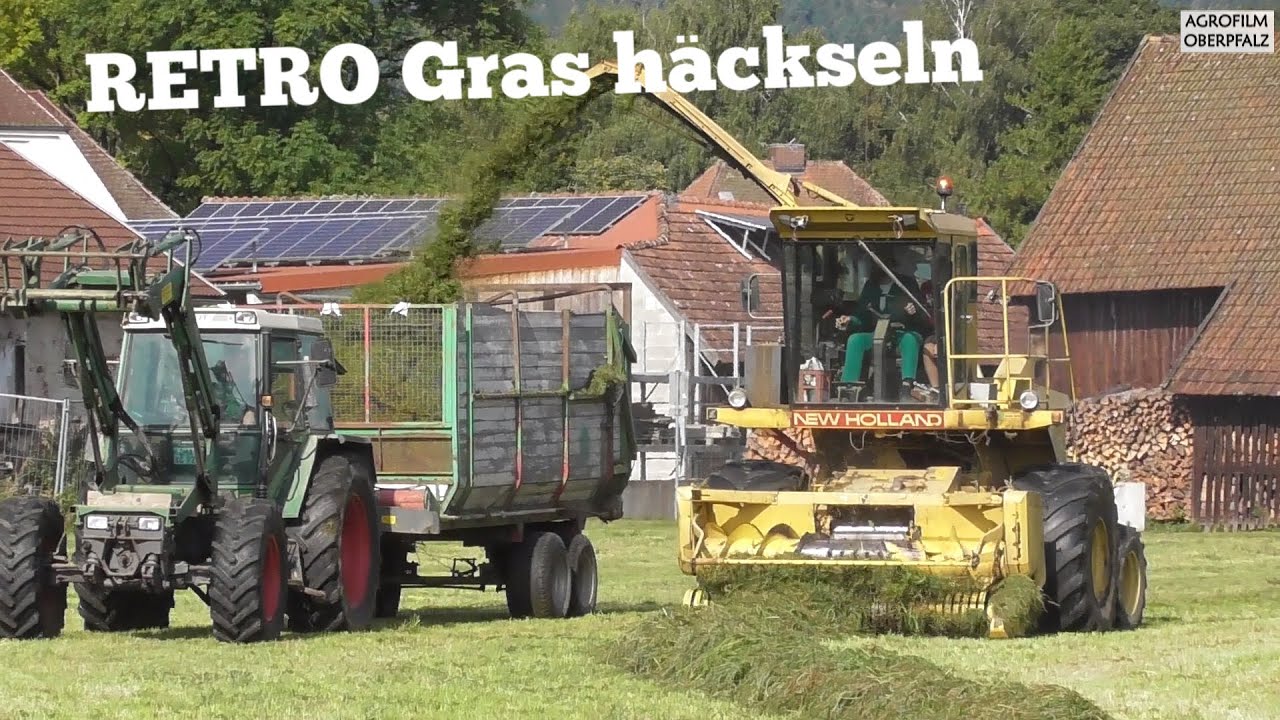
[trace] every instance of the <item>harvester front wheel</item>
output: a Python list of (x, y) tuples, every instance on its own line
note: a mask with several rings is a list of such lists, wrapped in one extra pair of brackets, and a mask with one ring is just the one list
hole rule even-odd
[(266, 499), (235, 499), (227, 502), (218, 515), (212, 548), (211, 581), (207, 590), (214, 637), (221, 642), (246, 643), (276, 640), (283, 630), (288, 571), (285, 525), (279, 508)]
[(63, 536), (62, 514), (55, 503), (39, 498), (22, 497), (9, 499), (0, 504), (0, 639), (31, 639), (56, 637), (62, 632), (67, 602), (67, 588), (53, 579), (52, 562)]
[(156, 594), (139, 591), (111, 591), (77, 582), (75, 588), (78, 599), (78, 611), (83, 620), (85, 630), (92, 632), (115, 632), (148, 629), (163, 629), (169, 627), (171, 610), (174, 605), (174, 595), (172, 591)]
[(1132, 630), (1140, 626), (1143, 620), (1147, 590), (1147, 563), (1144, 545), (1139, 532), (1130, 527), (1122, 525), (1119, 528), (1117, 590), (1117, 604), (1115, 616), (1115, 628), (1122, 630)]
[(758, 460), (746, 460), (744, 461), (730, 461), (710, 474), (705, 481), (705, 488), (740, 491), (761, 491), (776, 492), (797, 491), (802, 489), (804, 484), (803, 469), (797, 466), (777, 462)]
[(570, 600), (567, 617), (580, 617), (594, 613), (597, 605), (598, 587), (597, 560), (593, 545), (584, 533), (574, 535), (568, 546), (567, 554), (571, 577)]
[(302, 510), (301, 526), (293, 530), (301, 553), (303, 581), (308, 587), (324, 592), (324, 598), (309, 597), (299, 592), (290, 593), (289, 628), (297, 632), (364, 630), (372, 624), (375, 615), (381, 571), (379, 521), (372, 477), (361, 462), (337, 453), (322, 459), (314, 472)]
[(564, 618), (568, 614), (571, 598), (572, 579), (566, 545), (558, 533), (547, 531), (529, 532), (511, 551), (507, 561), (506, 596), (509, 612), (513, 618)]
[(1103, 469), (1083, 464), (1062, 464), (1028, 471), (1013, 482), (1016, 489), (1037, 492), (1041, 496), (1044, 519), (1043, 527), (1046, 574), (1044, 589), (1046, 598), (1042, 629), (1049, 632), (1078, 631), (1104, 631), (1112, 628), (1116, 605), (1116, 566), (1117, 512), (1111, 481)]

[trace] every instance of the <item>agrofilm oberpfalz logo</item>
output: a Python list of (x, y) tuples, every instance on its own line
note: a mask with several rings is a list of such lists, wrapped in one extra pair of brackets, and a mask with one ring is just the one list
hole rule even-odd
[(1180, 26), (1181, 52), (1212, 53), (1274, 53), (1274, 11), (1234, 10), (1183, 10), (1181, 14)]

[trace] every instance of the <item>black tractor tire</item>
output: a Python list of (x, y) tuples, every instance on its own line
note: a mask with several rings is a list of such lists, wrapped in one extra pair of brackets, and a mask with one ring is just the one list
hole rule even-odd
[(1147, 593), (1147, 560), (1145, 556), (1145, 549), (1140, 532), (1122, 524), (1119, 528), (1119, 540), (1117, 548), (1117, 595), (1114, 627), (1119, 630), (1134, 630), (1143, 623)]
[(321, 460), (314, 471), (302, 509), (301, 524), (291, 530), (300, 550), (303, 580), (307, 587), (324, 592), (324, 598), (311, 597), (296, 591), (291, 592), (289, 607), (289, 628), (296, 632), (331, 632), (364, 630), (371, 626), (375, 616), (381, 569), (379, 519), (372, 475), (360, 463), (340, 454), (331, 454)]
[[(408, 554), (413, 551), (413, 544), (383, 536), (381, 547), (381, 578), (399, 578), (403, 577), (409, 565)], [(379, 585), (375, 607), (375, 617), (382, 619), (393, 618), (398, 614), (402, 597), (402, 586), (398, 584), (389, 584), (384, 581)]]
[(571, 575), (571, 583), (570, 600), (567, 617), (581, 617), (594, 613), (597, 605), (598, 587), (597, 559), (593, 545), (585, 534), (580, 533), (573, 536), (568, 546), (567, 560)]
[(0, 502), (0, 639), (33, 639), (58, 637), (64, 627), (67, 604), (67, 585), (55, 582), (52, 567), (53, 559), (63, 540), (64, 528), (62, 513), (56, 503), (41, 498), (17, 497)]
[(534, 531), (527, 534), (522, 542), (514, 547), (507, 564), (506, 597), (510, 615), (514, 618), (564, 618), (568, 614), (571, 597), (572, 577), (569, 564), (567, 547), (559, 534), (548, 531)]
[(240, 498), (227, 501), (218, 514), (212, 546), (211, 576), (207, 594), (215, 638), (221, 642), (248, 643), (271, 641), (279, 638), (284, 626), (288, 573), (288, 549), (285, 525), (279, 508), (267, 499)]
[(730, 461), (707, 477), (702, 487), (717, 490), (781, 492), (802, 490), (804, 485), (803, 471), (800, 467), (783, 463), (757, 460)]
[(1105, 470), (1089, 465), (1070, 463), (1031, 469), (1013, 481), (1015, 489), (1039, 493), (1042, 504), (1045, 565), (1045, 612), (1040, 620), (1044, 632), (1093, 632), (1110, 630), (1113, 625), (1116, 603), (1116, 551), (1118, 521), (1113, 486)]
[(75, 589), (79, 600), (78, 609), (86, 631), (93, 632), (115, 632), (150, 629), (164, 629), (169, 627), (171, 611), (174, 606), (174, 591), (161, 593), (121, 590), (111, 591), (77, 582)]

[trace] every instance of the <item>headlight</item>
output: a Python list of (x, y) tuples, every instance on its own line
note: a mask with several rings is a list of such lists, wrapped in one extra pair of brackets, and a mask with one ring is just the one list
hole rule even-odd
[(1040, 402), (1039, 398), (1035, 392), (1031, 390), (1028, 390), (1021, 394), (1019, 398), (1019, 403), (1023, 410), (1029, 412), (1035, 410), (1038, 406)]
[(745, 390), (741, 388), (734, 388), (728, 395), (728, 404), (735, 409), (743, 409), (747, 404), (748, 399)]
[(109, 518), (104, 515), (90, 515), (85, 518), (85, 528), (92, 530), (107, 530), (109, 523)]
[(141, 517), (138, 519), (137, 526), (139, 530), (146, 531), (157, 531), (161, 529), (162, 524), (160, 518), (152, 516), (154, 517)]

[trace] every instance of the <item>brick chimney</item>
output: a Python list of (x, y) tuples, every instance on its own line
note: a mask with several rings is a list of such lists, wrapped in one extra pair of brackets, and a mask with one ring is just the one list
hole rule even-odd
[(806, 145), (798, 143), (778, 143), (768, 145), (769, 161), (775, 170), (786, 173), (803, 173), (807, 165)]

